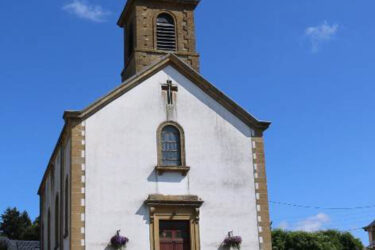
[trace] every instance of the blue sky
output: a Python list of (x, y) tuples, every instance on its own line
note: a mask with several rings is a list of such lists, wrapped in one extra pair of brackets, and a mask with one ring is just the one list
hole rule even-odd
[[(375, 58), (374, 1), (330, 0), (271, 0), (267, 1), (255, 0), (210, 1), (203, 0), (196, 12), (197, 41), (201, 59), (201, 73), (257, 118), (273, 121), (272, 127), (265, 134), (269, 192), (270, 201), (324, 207), (353, 207), (375, 205), (372, 193), (375, 173), (374, 160)], [(1, 0), (0, 5), (0, 122), (0, 174), (0, 212), (9, 205), (28, 210), (33, 218), (38, 214), (38, 198), (36, 194), (41, 178), (62, 126), (62, 112), (67, 109), (81, 109), (119, 84), (123, 61), (123, 33), (115, 24), (125, 1), (114, 0), (98, 1), (48, 0), (30, 1)], [(273, 227), (310, 230), (333, 228), (344, 230), (360, 228), (375, 218), (375, 208), (340, 210), (298, 208), (286, 205), (270, 204)], [(360, 230), (354, 230), (353, 233), (367, 243), (366, 235)]]

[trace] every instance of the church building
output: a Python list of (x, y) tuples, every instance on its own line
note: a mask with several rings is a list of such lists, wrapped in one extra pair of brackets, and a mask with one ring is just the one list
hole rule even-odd
[(200, 0), (128, 0), (118, 22), (119, 27), (124, 30), (124, 69), (121, 74), (123, 83), (106, 95), (79, 111), (66, 111), (63, 116), (65, 123), (52, 154), (39, 188), (41, 223), (41, 250), (106, 250), (126, 247), (127, 250), (224, 250), (239, 246), (243, 250), (272, 250), (266, 178), (263, 134), (271, 123), (256, 119), (218, 89), (199, 73), (199, 55), (196, 50), (194, 12)]

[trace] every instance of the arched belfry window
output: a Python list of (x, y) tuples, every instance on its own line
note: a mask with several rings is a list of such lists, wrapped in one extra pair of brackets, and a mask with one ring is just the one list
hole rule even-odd
[(171, 51), (175, 51), (176, 49), (176, 38), (175, 23), (173, 17), (170, 15), (165, 13), (161, 13), (157, 18), (156, 25), (156, 37), (157, 49), (162, 50)]

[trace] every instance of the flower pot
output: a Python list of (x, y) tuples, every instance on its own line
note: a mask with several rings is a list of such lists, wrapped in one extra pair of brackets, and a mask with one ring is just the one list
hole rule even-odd
[(240, 246), (225, 246), (224, 245), (223, 250), (240, 250)]
[(228, 248), (230, 249), (228, 250), (239, 250), (241, 248), (232, 246)]
[(110, 244), (112, 248), (117, 250), (117, 249), (121, 250), (126, 248), (126, 245), (129, 240), (127, 237), (121, 236), (120, 235), (120, 230), (118, 230), (115, 236), (112, 237), (110, 242), (111, 242)]

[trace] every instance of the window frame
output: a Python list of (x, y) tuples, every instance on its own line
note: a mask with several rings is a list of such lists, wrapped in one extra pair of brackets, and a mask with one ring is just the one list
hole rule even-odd
[(47, 250), (51, 250), (51, 215), (50, 208), (48, 208), (47, 223)]
[(55, 245), (55, 249), (57, 249), (59, 248), (60, 240), (60, 210), (59, 205), (60, 203), (59, 198), (59, 194), (56, 194), (55, 202), (55, 206), (54, 223)]
[[(156, 174), (161, 175), (166, 172), (179, 173), (183, 176), (186, 176), (190, 170), (190, 166), (186, 166), (185, 141), (185, 136), (183, 128), (177, 123), (172, 121), (168, 121), (163, 123), (158, 127), (157, 132), (157, 165), (155, 168)], [(166, 127), (167, 126), (173, 126), (178, 129), (178, 130), (180, 134), (180, 147), (181, 165), (179, 166), (165, 166), (163, 165), (162, 144), (162, 132), (164, 127)]]
[(50, 172), (51, 170), (50, 176), (51, 174), (51, 180), (50, 178), (51, 184), (51, 190), (54, 190), (55, 188), (55, 164), (53, 163), (51, 164), (51, 168)]
[(69, 192), (69, 176), (66, 176), (65, 181), (64, 192), (64, 238), (67, 238), (69, 234), (69, 197), (70, 197)]
[(127, 27), (125, 33), (126, 47), (126, 51), (125, 53), (128, 60), (133, 56), (135, 50), (136, 36), (135, 32), (134, 21), (131, 21)]
[[(154, 18), (154, 46), (155, 50), (162, 51), (166, 53), (171, 52), (177, 52), (178, 50), (178, 40), (177, 23), (176, 16), (172, 13), (168, 11), (163, 11), (156, 13), (156, 14)], [(173, 21), (175, 38), (175, 46), (174, 50), (169, 50), (159, 49), (158, 44), (158, 38), (157, 34), (158, 28), (158, 17), (162, 15), (167, 15), (171, 17)]]
[(150, 250), (160, 250), (160, 241), (159, 234), (160, 226), (159, 221), (185, 221), (189, 223), (190, 235), (190, 250), (200, 250), (200, 233), (199, 226), (200, 208), (203, 202), (199, 197), (193, 196), (174, 196), (150, 195), (145, 202), (149, 210), (150, 241), (151, 246)]
[[(158, 127), (157, 134), (157, 143), (158, 149), (157, 147), (158, 155), (158, 167), (186, 167), (185, 143), (185, 138), (184, 131), (181, 126), (177, 123), (172, 121), (168, 121), (163, 123)], [(176, 128), (179, 132), (180, 138), (180, 158), (181, 163), (180, 165), (172, 166), (165, 166), (163, 163), (162, 142), (162, 135), (163, 129), (168, 126), (172, 126)]]

